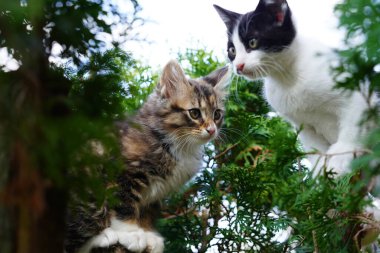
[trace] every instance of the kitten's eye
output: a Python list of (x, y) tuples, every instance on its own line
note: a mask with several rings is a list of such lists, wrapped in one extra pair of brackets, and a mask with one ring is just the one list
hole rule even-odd
[(220, 120), (222, 117), (222, 111), (218, 109), (219, 110), (215, 110), (214, 115), (214, 120)]
[(200, 118), (201, 114), (200, 110), (195, 108), (193, 109), (191, 109), (189, 110), (189, 114), (192, 119), (196, 119)]
[(254, 49), (255, 48), (258, 46), (258, 42), (257, 39), (251, 39), (249, 42), (249, 44), (250, 48)]
[(229, 55), (230, 53), (233, 57), (234, 56), (236, 55), (236, 51), (234, 47), (232, 47), (228, 48)]

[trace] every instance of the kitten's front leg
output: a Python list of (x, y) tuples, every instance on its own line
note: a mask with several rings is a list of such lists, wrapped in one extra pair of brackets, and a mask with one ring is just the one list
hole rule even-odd
[(157, 233), (152, 231), (146, 230), (142, 228), (136, 224), (131, 222), (126, 222), (119, 220), (115, 218), (112, 218), (110, 227), (104, 230), (98, 235), (89, 240), (79, 251), (81, 253), (90, 253), (92, 249), (97, 248), (108, 248), (118, 243), (124, 247), (129, 251), (139, 253), (143, 252), (156, 253), (162, 253), (164, 250), (164, 239)]
[(92, 238), (83, 246), (81, 248), (78, 252), (81, 253), (90, 253), (92, 249), (97, 248), (108, 248), (113, 245), (117, 243), (119, 239), (118, 238), (117, 232), (115, 231), (111, 228), (108, 228), (103, 230), (100, 234)]
[(90, 253), (92, 249), (97, 248), (108, 248), (113, 245), (115, 245), (119, 240), (119, 238), (116, 231), (111, 228), (106, 228), (98, 235), (90, 239), (78, 252), (81, 253)]
[(141, 232), (121, 232), (118, 234), (119, 238), (119, 243), (129, 250), (135, 252), (144, 252), (145, 250), (150, 253), (162, 253), (164, 250), (164, 239), (157, 233), (150, 231), (143, 231)]
[(164, 240), (158, 233), (144, 229), (137, 224), (137, 223), (121, 221), (116, 218), (111, 219), (111, 224), (110, 228), (116, 233), (118, 238), (118, 242), (122, 245), (127, 249), (133, 252), (142, 252), (146, 251), (150, 253), (162, 253), (164, 249)]

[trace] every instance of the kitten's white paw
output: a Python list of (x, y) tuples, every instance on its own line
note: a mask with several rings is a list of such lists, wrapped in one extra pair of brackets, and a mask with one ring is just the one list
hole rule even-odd
[(162, 253), (164, 250), (164, 240), (159, 234), (152, 232), (144, 232), (146, 233), (147, 245), (148, 252), (153, 253)]
[(116, 230), (115, 232), (112, 228), (108, 228), (104, 230), (98, 235), (93, 239), (93, 244), (92, 242), (93, 247), (108, 247), (117, 243), (118, 241), (118, 236)]
[(116, 235), (116, 243), (117, 241), (123, 246), (130, 251), (134, 252), (139, 253), (146, 251), (150, 253), (162, 253), (164, 249), (164, 239), (157, 233), (150, 231), (146, 231), (136, 224), (124, 222), (114, 218), (111, 221), (111, 229)]
[(117, 243), (118, 242), (118, 238), (117, 231), (111, 228), (106, 228), (108, 229), (105, 229), (98, 235), (89, 240), (79, 251), (81, 253), (87, 253), (91, 252), (91, 249), (99, 247), (103, 248), (107, 248)]
[(145, 233), (142, 229), (138, 231), (134, 232), (118, 232), (119, 243), (125, 247), (127, 249), (134, 252), (143, 252), (147, 247), (147, 238)]

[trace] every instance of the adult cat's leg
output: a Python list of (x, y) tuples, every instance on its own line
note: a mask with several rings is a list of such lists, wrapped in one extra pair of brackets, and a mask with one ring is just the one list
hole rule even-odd
[(316, 132), (313, 127), (306, 125), (305, 124), (299, 134), (299, 137), (304, 147), (305, 151), (311, 153), (316, 151), (320, 153), (310, 154), (307, 157), (307, 158), (311, 164), (311, 168), (313, 171), (313, 175), (314, 177), (320, 174), (322, 170), (325, 165), (325, 158), (320, 154), (323, 154), (328, 150), (329, 144), (325, 138), (321, 135)]
[(330, 156), (328, 164), (328, 168), (336, 172), (338, 176), (345, 174), (350, 172), (350, 163), (356, 155), (360, 155), (361, 143), (361, 137), (363, 137), (363, 133), (359, 124), (362, 119), (363, 115), (365, 111), (368, 107), (367, 103), (363, 96), (357, 92), (354, 92), (350, 98), (346, 106), (345, 105), (339, 113), (339, 132), (337, 142), (331, 145), (327, 152), (328, 155)]

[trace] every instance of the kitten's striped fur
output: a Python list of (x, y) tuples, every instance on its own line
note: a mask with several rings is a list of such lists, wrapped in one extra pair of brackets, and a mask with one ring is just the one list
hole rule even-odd
[[(154, 232), (153, 223), (158, 213), (160, 201), (169, 193), (178, 189), (198, 172), (201, 165), (202, 145), (216, 137), (222, 124), (224, 107), (223, 102), (226, 95), (225, 88), (228, 82), (227, 67), (217, 70), (205, 77), (194, 80), (186, 78), (185, 74), (177, 62), (171, 61), (165, 67), (154, 93), (150, 95), (147, 101), (132, 120), (118, 123), (123, 155), (125, 159), (126, 166), (116, 183), (119, 187), (118, 196), (121, 200), (119, 205), (113, 210), (108, 210), (106, 206), (91, 217), (84, 217), (80, 215), (69, 224), (68, 238), (66, 246), (66, 252), (75, 252), (82, 246), (81, 252), (88, 252), (95, 247), (107, 247), (117, 245), (119, 252), (123, 252), (125, 248), (132, 251), (139, 252), (145, 251), (155, 253), (163, 252), (163, 239), (158, 233)], [(111, 251), (116, 252), (114, 247)]]

